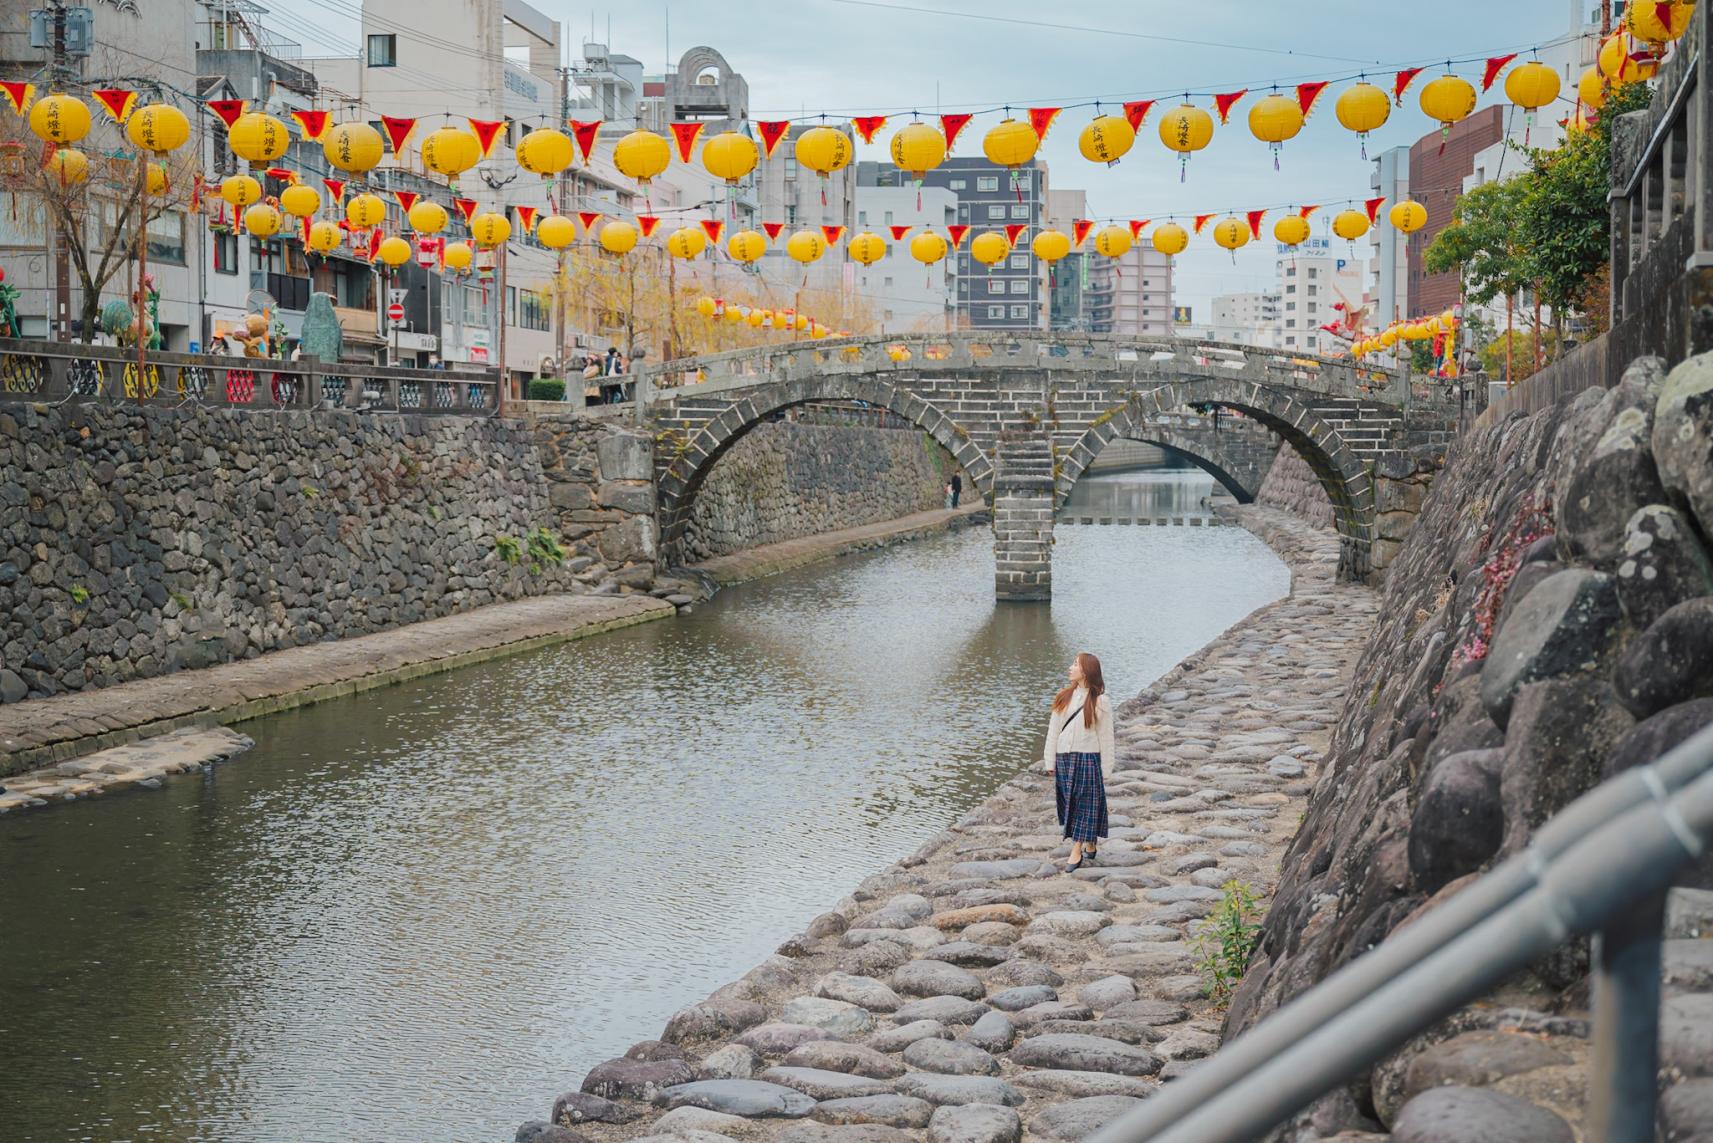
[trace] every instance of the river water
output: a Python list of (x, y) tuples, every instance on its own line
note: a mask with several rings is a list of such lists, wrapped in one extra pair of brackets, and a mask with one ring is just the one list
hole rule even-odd
[[(981, 527), (732, 588), (695, 613), (243, 724), (257, 748), (212, 773), (0, 822), (0, 1139), (294, 1143), (355, 1140), (502, 1141), (597, 1062), (656, 1032), (670, 1013), (739, 975), (870, 873), (905, 854), (983, 799), (1038, 750), (1046, 700), (1074, 651), (1098, 652), (1114, 696), (1127, 697), (1289, 584), (1284, 566), (1240, 528), (1061, 527), (1051, 606), (993, 602), (991, 536)], [(1085, 479), (1076, 496), (1135, 501), (1157, 516), (1192, 513), (1213, 488), (1199, 473), (1171, 472)]]

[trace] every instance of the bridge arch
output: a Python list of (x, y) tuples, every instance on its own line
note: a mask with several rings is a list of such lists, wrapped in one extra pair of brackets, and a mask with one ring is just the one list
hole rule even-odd
[[(1305, 404), (1277, 389), (1246, 383), (1170, 383), (1131, 394), (1126, 401), (1095, 420), (1061, 461), (1055, 489), (1055, 508), (1061, 507), (1076, 481), (1103, 447), (1114, 438), (1148, 439), (1152, 422), (1162, 415), (1194, 406), (1216, 406), (1238, 410), (1276, 433), (1307, 462), (1333, 503), (1335, 527), (1341, 538), (1341, 574), (1360, 580), (1368, 575), (1375, 511), (1372, 478), (1367, 468), (1336, 430)], [(1208, 459), (1196, 456), (1206, 468)]]
[(1150, 422), (1129, 430), (1098, 448), (1078, 473), (1078, 477), (1090, 474), (1105, 449), (1116, 441), (1129, 441), (1153, 446), (1192, 464), (1207, 474), (1239, 503), (1250, 503), (1255, 500), (1279, 443), (1275, 433), (1258, 427), (1246, 429), (1236, 423), (1217, 433), (1206, 429), (1187, 429), (1179, 425)]
[(991, 499), (994, 473), (992, 461), (972, 440), (967, 429), (934, 404), (878, 378), (847, 375), (828, 375), (749, 390), (708, 419), (705, 411), (692, 422), (703, 426), (688, 432), (667, 422), (657, 449), (658, 514), (662, 550), (671, 558), (677, 558), (696, 497), (716, 462), (747, 433), (770, 416), (791, 407), (813, 402), (858, 401), (891, 411), (921, 429), (950, 453), (979, 497)]

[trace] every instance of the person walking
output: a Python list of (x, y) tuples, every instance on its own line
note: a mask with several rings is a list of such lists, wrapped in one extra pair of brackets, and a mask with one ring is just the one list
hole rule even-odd
[(1108, 835), (1108, 816), (1104, 782), (1116, 762), (1114, 721), (1098, 658), (1091, 653), (1079, 653), (1067, 671), (1068, 685), (1058, 692), (1052, 704), (1043, 757), (1044, 769), (1054, 775), (1057, 819), (1072, 844), (1067, 874), (1098, 857), (1098, 839)]
[(957, 509), (961, 495), (962, 485), (961, 474), (955, 471), (950, 482), (950, 488), (951, 498), (950, 507)]

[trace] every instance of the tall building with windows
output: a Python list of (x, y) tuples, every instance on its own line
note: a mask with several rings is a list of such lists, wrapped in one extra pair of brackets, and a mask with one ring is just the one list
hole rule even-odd
[[(912, 236), (930, 229), (944, 236), (947, 226), (957, 221), (957, 200), (952, 191), (936, 188), (870, 186), (857, 187), (855, 231), (871, 231), (889, 242), (887, 256), (867, 266), (854, 265), (855, 291), (864, 308), (875, 316), (880, 330), (887, 333), (942, 332), (950, 329), (957, 276), (950, 258), (929, 266), (913, 260), (908, 249)], [(889, 227), (908, 226), (911, 232), (900, 240), (892, 240)]]
[(1093, 331), (1137, 337), (1168, 338), (1175, 336), (1173, 320), (1173, 273), (1171, 261), (1144, 241), (1135, 243), (1123, 256), (1115, 259), (1093, 254), (1088, 256), (1090, 309)]
[(1277, 292), (1248, 292), (1215, 296), (1211, 301), (1211, 323), (1207, 335), (1211, 340), (1262, 347), (1278, 347), (1280, 296)]
[(1353, 255), (1354, 244), (1335, 239), (1312, 238), (1294, 248), (1280, 246), (1277, 273), (1278, 321), (1275, 347), (1335, 355), (1342, 352), (1347, 342), (1325, 331), (1322, 326), (1342, 324), (1347, 312), (1362, 309), (1366, 300), (1366, 265)]

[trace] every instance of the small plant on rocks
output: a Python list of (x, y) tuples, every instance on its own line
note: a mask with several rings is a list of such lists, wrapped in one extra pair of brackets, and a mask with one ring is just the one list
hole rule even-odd
[(1221, 1007), (1228, 1004), (1236, 984), (1242, 977), (1259, 938), (1261, 916), (1258, 896), (1243, 883), (1234, 878), (1223, 885), (1224, 896), (1196, 938), (1195, 948), (1200, 960), (1200, 968), (1207, 980), (1206, 995)]
[(80, 605), (86, 604), (90, 596), (88, 591), (82, 584), (74, 584), (69, 587), (68, 593), (75, 604)]
[(515, 537), (500, 535), (495, 538), (495, 552), (508, 564), (515, 565), (520, 562), (523, 554), (523, 546)]
[(537, 527), (527, 536), (527, 549), (528, 553), (537, 566), (542, 563), (557, 565), (563, 564), (566, 557), (565, 551), (559, 540), (544, 527)]

